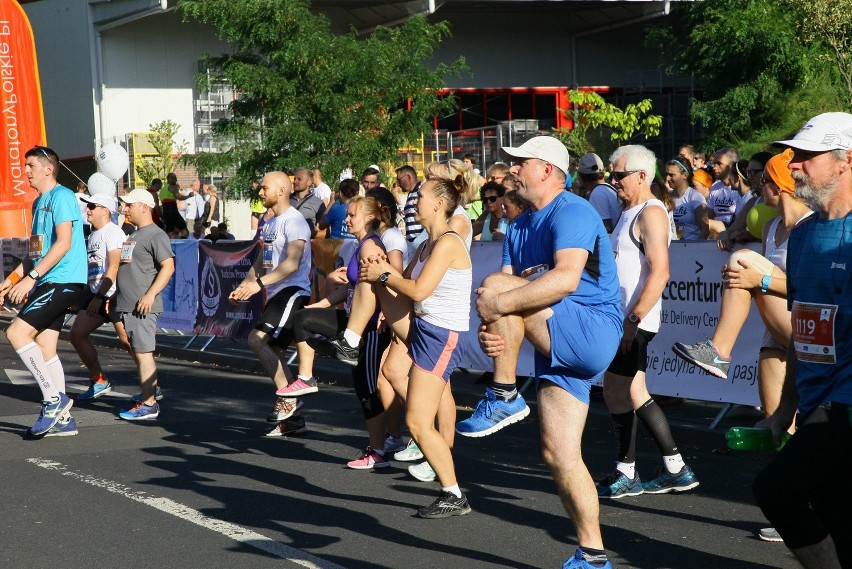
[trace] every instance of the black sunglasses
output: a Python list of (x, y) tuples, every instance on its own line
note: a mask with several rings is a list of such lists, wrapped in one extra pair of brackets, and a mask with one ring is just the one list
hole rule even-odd
[(630, 170), (628, 171), (612, 171), (611, 173), (613, 177), (616, 181), (621, 181), (625, 178), (638, 172), (642, 170)]
[(482, 198), (484, 202), (488, 203), (492, 203), (496, 202), (499, 198), (498, 196), (490, 196)]
[(103, 207), (98, 204), (90, 203), (88, 203), (86, 207), (87, 207), (88, 210), (94, 210), (98, 207)]

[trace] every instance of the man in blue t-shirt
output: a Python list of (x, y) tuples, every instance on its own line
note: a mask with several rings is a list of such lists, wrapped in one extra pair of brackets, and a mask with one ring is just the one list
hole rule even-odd
[(754, 482), (753, 492), (762, 511), (802, 565), (807, 568), (852, 567), (852, 495), (844, 488), (852, 465), (852, 292), (850, 288), (852, 265), (852, 223), (847, 223), (852, 212), (852, 113), (834, 112), (815, 116), (791, 139), (775, 143), (794, 149), (790, 166), (797, 196), (806, 199), (817, 213), (795, 227), (789, 236), (787, 262), (787, 299), (792, 321), (792, 339), (788, 351), (787, 370), (780, 403), (772, 415), (757, 425), (770, 428), (778, 443), (795, 418), (798, 430)]
[(322, 218), (318, 221), (318, 228), (321, 230), (329, 229), (329, 238), (338, 239), (355, 239), (354, 235), (348, 232), (346, 225), (347, 207), (349, 201), (358, 194), (359, 189), (357, 181), (353, 179), (346, 179), (341, 181), (333, 197), (334, 201), (325, 211)]
[(483, 323), (479, 337), (484, 353), (494, 358), (494, 382), (472, 416), (457, 425), (457, 433), (467, 436), (485, 436), (525, 417), (530, 412), (516, 388), (515, 372), (521, 343), (525, 337), (534, 346), (543, 455), (553, 475), (563, 502), (576, 527), (580, 548), (564, 567), (611, 567), (603, 547), (599, 519), (594, 483), (581, 457), (581, 437), (588, 409), (590, 387), (611, 362), (623, 334), (619, 287), (611, 243), (599, 215), (586, 200), (563, 190), (569, 163), (568, 150), (554, 137), (543, 136), (530, 139), (518, 148), (502, 148), (503, 154), (515, 162), (510, 171), (523, 180), (519, 193), (533, 205), (512, 223), (504, 238), (502, 271), (488, 276), (477, 291), (477, 308)]
[(77, 434), (76, 421), (69, 415), (72, 402), (65, 392), (65, 375), (57, 354), (58, 337), (68, 308), (82, 299), (87, 279), (87, 253), (78, 201), (73, 191), (57, 183), (56, 175), (59, 167), (59, 157), (50, 148), (37, 146), (25, 153), (25, 169), (30, 184), (39, 194), (33, 204), (32, 234), (30, 238), (29, 258), (17, 266), (0, 285), (0, 306), (6, 299), (13, 304), (27, 301), (6, 332), (7, 339), (34, 377), (42, 392), (42, 408), (38, 419), (28, 432), (32, 436), (69, 436)]

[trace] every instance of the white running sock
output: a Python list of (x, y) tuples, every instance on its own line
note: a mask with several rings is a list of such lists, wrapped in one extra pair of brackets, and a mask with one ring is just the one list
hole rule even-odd
[(678, 454), (670, 456), (663, 456), (665, 467), (670, 474), (675, 474), (679, 472), (685, 465), (681, 455), (682, 454)]
[(629, 463), (617, 462), (616, 466), (616, 470), (621, 473), (625, 475), (628, 479), (633, 480), (635, 477), (635, 462)]
[(50, 376), (54, 384), (61, 393), (66, 393), (64, 370), (58, 355), (45, 362)]
[(59, 391), (53, 381), (40, 348), (35, 342), (31, 342), (20, 349), (16, 351), (22, 361), (31, 373), (42, 391), (42, 397), (44, 401), (53, 401), (59, 399)]
[(299, 379), (306, 383), (310, 380), (313, 379), (309, 376), (297, 375), (297, 379)]
[(460, 489), (458, 485), (459, 484), (456, 484), (450, 487), (441, 487), (442, 491), (449, 493), (457, 497), (457, 498), (461, 498), (462, 496)]
[(351, 330), (347, 328), (344, 332), (343, 337), (346, 342), (352, 347), (357, 347), (360, 346), (361, 336), (355, 333)]

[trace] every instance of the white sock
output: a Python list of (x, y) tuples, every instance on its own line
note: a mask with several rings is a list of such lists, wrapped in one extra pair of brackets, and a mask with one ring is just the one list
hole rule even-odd
[(360, 345), (361, 337), (362, 336), (358, 335), (351, 330), (347, 328), (344, 332), (343, 339), (352, 347), (357, 347)]
[(462, 496), (460, 489), (458, 485), (459, 484), (456, 484), (450, 487), (441, 487), (442, 491), (452, 494), (458, 498), (461, 498)]
[(53, 401), (59, 399), (59, 391), (52, 380), (41, 350), (35, 342), (31, 342), (16, 352), (31, 373), (42, 391), (42, 396), (44, 401)]
[(58, 355), (45, 362), (46, 366), (53, 383), (61, 393), (66, 393), (65, 382), (65, 377), (64, 370)]
[(313, 378), (309, 377), (311, 376), (297, 375), (297, 379), (299, 379), (303, 381), (303, 382), (307, 382)]
[(666, 468), (669, 473), (674, 474), (678, 473), (685, 465), (681, 455), (682, 454), (678, 454), (670, 456), (663, 456), (664, 464)]
[(628, 479), (632, 480), (635, 476), (635, 462), (629, 463), (617, 462), (616, 466), (616, 470), (621, 473), (625, 475)]

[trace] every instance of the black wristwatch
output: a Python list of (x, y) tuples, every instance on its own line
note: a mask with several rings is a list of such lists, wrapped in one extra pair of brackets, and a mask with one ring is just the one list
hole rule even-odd
[(384, 272), (379, 276), (378, 281), (380, 283), (384, 286), (388, 286), (387, 285), (388, 280), (391, 275), (391, 272)]
[(630, 313), (627, 318), (629, 322), (633, 324), (637, 324), (641, 322), (641, 320), (638, 316), (638, 315), (634, 313)]
[(33, 269), (26, 275), (32, 279), (37, 281), (40, 276), (37, 270), (36, 269)]

